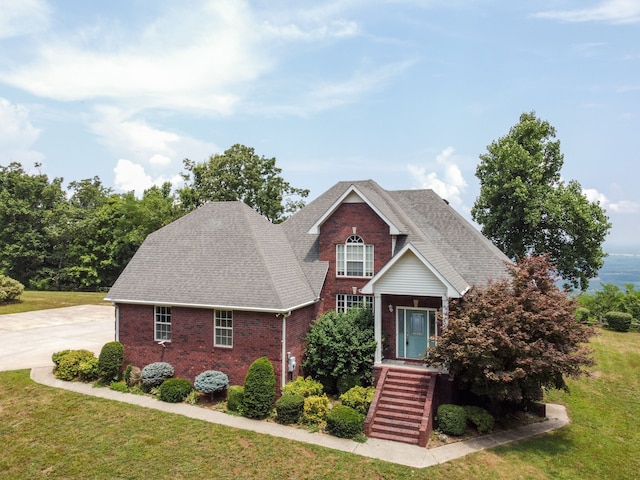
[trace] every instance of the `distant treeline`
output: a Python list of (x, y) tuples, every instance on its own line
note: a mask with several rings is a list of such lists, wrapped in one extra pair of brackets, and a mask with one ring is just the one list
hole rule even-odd
[(279, 176), (281, 170), (275, 166), (275, 160), (257, 156), (251, 148), (236, 144), (221, 155), (217, 154), (200, 164), (185, 159), (184, 185), (175, 191), (169, 182), (145, 190), (139, 199), (133, 192), (119, 194), (104, 186), (98, 177), (70, 182), (65, 192), (62, 178), (50, 179), (43, 173), (27, 173), (20, 163), (14, 162), (5, 167), (0, 164), (0, 273), (17, 280), (30, 289), (101, 291), (112, 285), (148, 234), (164, 226), (208, 201), (242, 200), (272, 222), (282, 221), (286, 215), (303, 206), (308, 190), (293, 188)]

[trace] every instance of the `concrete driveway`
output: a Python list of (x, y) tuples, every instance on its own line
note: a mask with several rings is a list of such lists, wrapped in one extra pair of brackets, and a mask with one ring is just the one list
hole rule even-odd
[(77, 306), (22, 313), (0, 315), (0, 371), (12, 370), (53, 365), (51, 355), (55, 352), (66, 349), (88, 349), (98, 356), (103, 345), (115, 339), (115, 310), (113, 306), (90, 305)]

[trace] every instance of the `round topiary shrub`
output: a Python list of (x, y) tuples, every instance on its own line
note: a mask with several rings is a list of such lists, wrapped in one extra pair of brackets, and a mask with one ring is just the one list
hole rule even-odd
[(345, 405), (339, 405), (330, 410), (326, 416), (327, 431), (332, 435), (342, 438), (352, 438), (359, 434), (363, 433), (363, 425), (365, 416), (356, 410)]
[(141, 375), (141, 380), (144, 386), (151, 388), (158, 387), (166, 380), (172, 377), (175, 372), (173, 366), (166, 362), (155, 362), (145, 366), (142, 370)]
[(438, 407), (435, 419), (439, 430), (443, 433), (455, 436), (459, 436), (464, 434), (466, 430), (466, 421), (467, 421), (465, 409), (461, 406), (452, 404), (443, 404)]
[(0, 303), (6, 303), (14, 301), (18, 299), (24, 290), (24, 285), (18, 281), (4, 275), (0, 275)]
[(242, 414), (249, 418), (264, 418), (269, 415), (275, 399), (275, 388), (276, 382), (274, 369), (272, 364), (267, 357), (260, 357), (252, 363), (245, 377), (244, 393), (242, 407)]
[(113, 341), (105, 344), (102, 348), (99, 356), (98, 369), (100, 378), (104, 381), (107, 382), (118, 379), (124, 360), (124, 347), (122, 343), (118, 341)]
[(244, 386), (235, 385), (233, 386), (229, 386), (227, 390), (227, 410), (234, 412), (239, 412), (242, 406), (244, 394)]
[(614, 331), (621, 332), (628, 332), (632, 321), (632, 315), (628, 313), (616, 311), (610, 311), (605, 314), (605, 319), (607, 323), (608, 328)]
[(329, 400), (326, 394), (318, 396), (312, 396), (305, 398), (302, 419), (303, 422), (310, 425), (315, 424), (320, 425), (325, 422), (327, 413), (329, 410)]
[(199, 374), (195, 378), (194, 386), (195, 390), (203, 393), (212, 395), (216, 392), (222, 391), (228, 388), (229, 384), (229, 379), (227, 375), (221, 371), (209, 370)]
[(159, 399), (166, 402), (173, 403), (178, 403), (185, 400), (193, 388), (191, 383), (188, 379), (182, 378), (169, 378), (162, 383), (159, 388)]
[(277, 421), (282, 424), (288, 424), (297, 423), (302, 415), (305, 399), (302, 395), (293, 393), (293, 394), (287, 393), (279, 398), (275, 405), (277, 414)]
[(294, 380), (286, 384), (283, 389), (283, 395), (288, 394), (297, 394), (306, 397), (317, 395), (321, 395), (323, 392), (323, 385), (309, 376), (305, 377), (299, 376)]
[(474, 426), (479, 433), (482, 434), (490, 433), (492, 431), (495, 421), (493, 416), (486, 410), (478, 406), (465, 406), (464, 408), (467, 418), (468, 423)]
[(342, 404), (352, 408), (365, 415), (368, 413), (369, 406), (373, 400), (375, 393), (375, 387), (368, 387), (356, 386), (343, 393), (340, 397)]
[(90, 381), (97, 378), (97, 365), (98, 361), (93, 352), (83, 349), (77, 350), (66, 350), (53, 355), (55, 365), (54, 376), (59, 379), (70, 381), (78, 379), (85, 381)]

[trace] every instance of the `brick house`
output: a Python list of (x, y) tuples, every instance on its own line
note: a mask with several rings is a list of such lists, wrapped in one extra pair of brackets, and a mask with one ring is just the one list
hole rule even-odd
[[(375, 366), (419, 362), (429, 343), (434, 342), (443, 325), (436, 322), (436, 312), (442, 312), (445, 324), (450, 299), (462, 297), (471, 285), (483, 285), (506, 274), (506, 256), (432, 190), (387, 191), (373, 181), (339, 182), (281, 224), (273, 225), (242, 202), (211, 202), (148, 236), (106, 296), (116, 307), (116, 336), (125, 346), (125, 363), (142, 366), (155, 361), (167, 361), (175, 367), (177, 376), (190, 378), (210, 368), (228, 373), (232, 384), (242, 384), (249, 365), (256, 357), (267, 356), (273, 362), (280, 385), (300, 374), (300, 361), (311, 322), (325, 311), (366, 304), (374, 308), (377, 347)], [(294, 367), (289, 361), (292, 356), (298, 360)]]

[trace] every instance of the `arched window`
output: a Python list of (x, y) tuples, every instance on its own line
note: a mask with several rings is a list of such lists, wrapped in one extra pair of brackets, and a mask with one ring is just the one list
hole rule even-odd
[(372, 277), (374, 270), (374, 250), (373, 245), (367, 245), (359, 235), (350, 235), (344, 244), (338, 244), (336, 250), (336, 268), (337, 276), (360, 277)]

